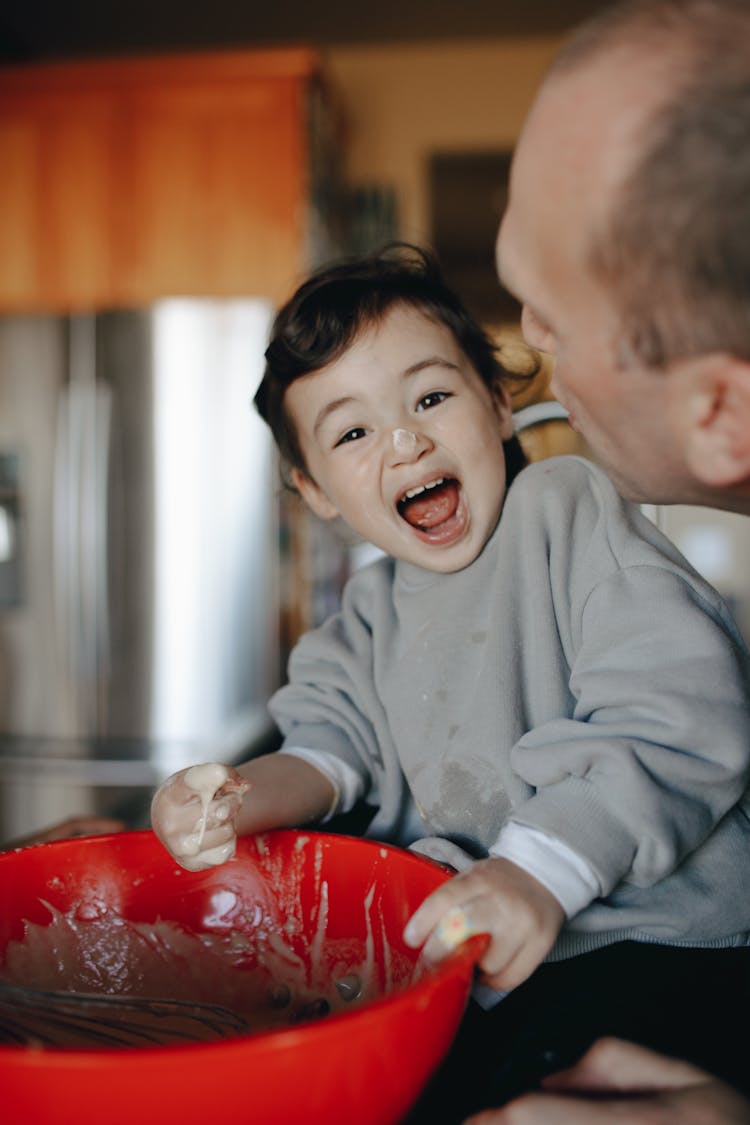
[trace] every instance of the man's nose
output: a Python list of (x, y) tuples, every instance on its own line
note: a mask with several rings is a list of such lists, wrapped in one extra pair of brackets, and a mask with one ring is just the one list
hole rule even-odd
[(415, 461), (432, 445), (430, 439), (420, 431), (397, 427), (392, 430), (389, 446), (390, 458), (393, 464), (407, 463)]

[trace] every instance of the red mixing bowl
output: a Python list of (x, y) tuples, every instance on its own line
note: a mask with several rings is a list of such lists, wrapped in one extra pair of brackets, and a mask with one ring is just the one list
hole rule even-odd
[(236, 856), (223, 866), (192, 874), (177, 866), (149, 831), (58, 842), (0, 854), (0, 966), (15, 943), (23, 942), (27, 922), (39, 934), (55, 914), (79, 919), (113, 917), (141, 925), (166, 920), (198, 933), (253, 935), (254, 928), (280, 935), (302, 973), (312, 973), (328, 945), (337, 950), (337, 974), (347, 971), (347, 957), (360, 973), (365, 950), (372, 998), (317, 1020), (217, 1041), (165, 1046), (74, 1049), (0, 1045), (0, 1101), (4, 1125), (55, 1125), (70, 1121), (80, 1125), (130, 1125), (143, 1119), (165, 1125), (207, 1125), (208, 1121), (270, 1125), (394, 1125), (403, 1118), (447, 1051), (463, 1013), (483, 939), (473, 938), (437, 967), (413, 980), (418, 955), (401, 940), (404, 924), (422, 900), (448, 877), (439, 867), (406, 851), (369, 841), (308, 831), (278, 831), (240, 840)]

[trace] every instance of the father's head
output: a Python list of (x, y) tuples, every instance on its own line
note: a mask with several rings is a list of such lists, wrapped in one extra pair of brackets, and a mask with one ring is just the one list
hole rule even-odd
[(750, 2), (746, 0), (626, 0), (585, 24), (562, 50), (541, 89), (518, 144), (513, 164), (509, 204), (498, 238), (498, 266), (504, 282), (524, 304), (524, 329), (531, 343), (556, 355), (554, 389), (597, 456), (626, 495), (644, 501), (705, 503), (750, 512)]

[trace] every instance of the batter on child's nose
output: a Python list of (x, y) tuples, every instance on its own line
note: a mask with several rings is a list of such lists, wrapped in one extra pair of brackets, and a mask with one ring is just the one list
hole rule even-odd
[(392, 436), (394, 452), (400, 456), (410, 456), (414, 451), (417, 444), (417, 436), (412, 431), (401, 428), (397, 428), (393, 430)]

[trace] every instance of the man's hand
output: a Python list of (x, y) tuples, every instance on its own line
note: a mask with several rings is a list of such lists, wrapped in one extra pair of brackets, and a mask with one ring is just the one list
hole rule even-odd
[(500, 1109), (487, 1110), (469, 1118), (465, 1125), (747, 1125), (750, 1120), (750, 1103), (734, 1089), (691, 1064), (659, 1054), (634, 1044), (611, 1038), (598, 1040), (574, 1066), (544, 1080), (544, 1091), (524, 1095)]

